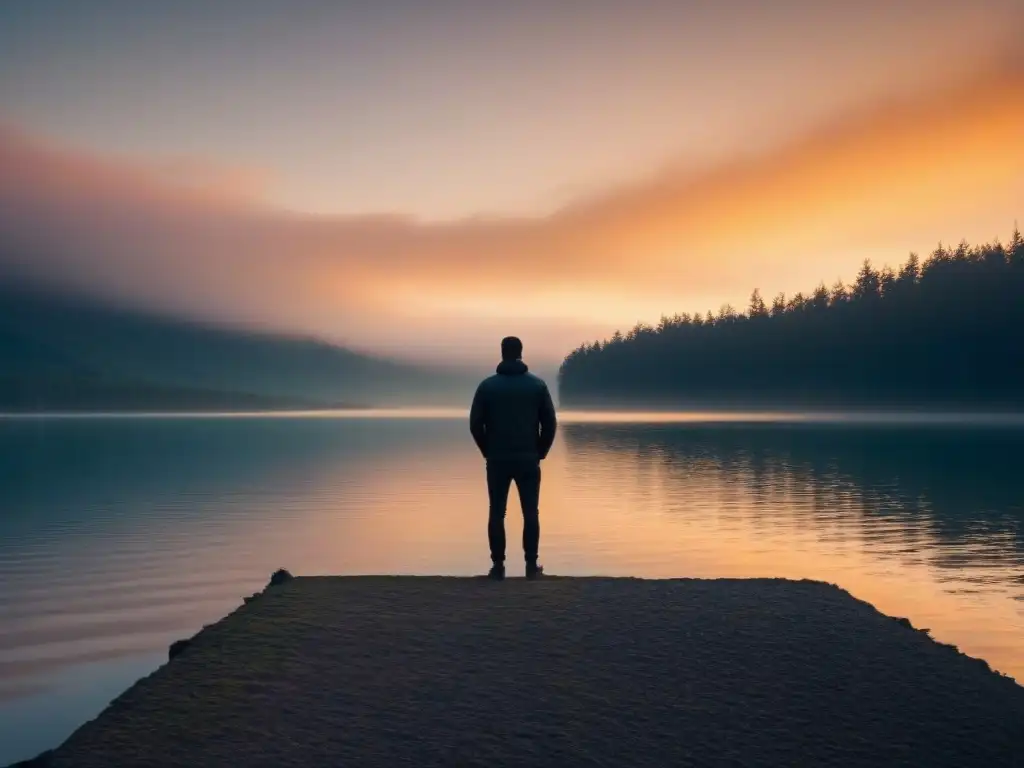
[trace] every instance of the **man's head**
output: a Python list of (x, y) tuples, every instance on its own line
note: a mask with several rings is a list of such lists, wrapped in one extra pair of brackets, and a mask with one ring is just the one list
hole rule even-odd
[(523, 346), (520, 339), (511, 335), (501, 340), (501, 355), (503, 361), (513, 361), (521, 359), (523, 350)]

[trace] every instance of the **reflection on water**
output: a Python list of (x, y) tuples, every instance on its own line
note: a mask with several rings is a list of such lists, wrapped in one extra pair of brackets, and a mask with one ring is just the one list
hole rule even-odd
[[(0, 419), (0, 723), (0, 764), (52, 747), (136, 678), (164, 661), (167, 645), (230, 611), (281, 565), (297, 573), (480, 573), (488, 566), (484, 478), (462, 414), (431, 413), (415, 419), (406, 414), (361, 414), (359, 418), (103, 419)], [(568, 417), (545, 470), (542, 504), (542, 560), (557, 573), (658, 576), (782, 576), (835, 582), (890, 614), (903, 616), (1022, 680), (1024, 672), (1024, 429), (940, 424), (831, 423), (677, 419), (675, 423), (594, 422)], [(518, 542), (521, 521), (509, 514), (509, 541)]]

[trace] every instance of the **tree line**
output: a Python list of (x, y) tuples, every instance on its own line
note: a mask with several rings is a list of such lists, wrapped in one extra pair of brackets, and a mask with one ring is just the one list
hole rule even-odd
[(914, 252), (898, 269), (877, 269), (866, 259), (852, 284), (819, 285), (810, 294), (777, 295), (768, 303), (755, 288), (745, 313), (724, 305), (718, 313), (665, 315), (656, 327), (641, 322), (625, 333), (617, 332), (609, 339), (580, 346), (564, 359), (558, 377), (561, 402), (570, 405), (773, 405), (786, 406), (971, 405), (1004, 406), (1024, 405), (1024, 239), (1016, 227), (1008, 244), (940, 246), (923, 262)]

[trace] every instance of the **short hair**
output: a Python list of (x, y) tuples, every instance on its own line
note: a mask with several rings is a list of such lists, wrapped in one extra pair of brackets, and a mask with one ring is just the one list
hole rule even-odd
[(501, 355), (503, 360), (517, 360), (522, 357), (523, 347), (521, 340), (517, 337), (513, 336), (509, 336), (502, 339), (501, 344)]

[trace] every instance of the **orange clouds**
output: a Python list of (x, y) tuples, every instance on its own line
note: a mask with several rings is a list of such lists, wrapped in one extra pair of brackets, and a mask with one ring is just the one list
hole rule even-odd
[[(934, 93), (913, 102), (881, 105), (867, 113), (849, 116), (771, 153), (720, 168), (696, 178), (673, 174), (575, 211), (573, 225), (608, 258), (627, 249), (657, 255), (633, 266), (652, 285), (670, 275), (701, 291), (726, 291), (724, 262), (735, 268), (752, 270), (746, 281), (750, 288), (759, 277), (771, 276), (766, 267), (792, 267), (793, 251), (820, 247), (825, 258), (832, 249), (855, 245), (860, 234), (909, 229), (935, 242), (948, 215), (969, 210), (978, 197), (1003, 209), (1000, 232), (1011, 226), (1012, 191), (1024, 174), (1024, 76), (1008, 71), (950, 91)], [(956, 236), (970, 235), (971, 222), (964, 217)], [(832, 276), (841, 263), (832, 262), (828, 273), (819, 272), (810, 279)], [(896, 250), (889, 258), (900, 259), (906, 255)], [(926, 224), (936, 227), (932, 232), (921, 231)], [(996, 232), (976, 233), (989, 238)], [(856, 264), (846, 264), (847, 274)]]
[(773, 151), (698, 173), (674, 170), (594, 199), (582, 200), (544, 219), (479, 219), (427, 224), (398, 217), (324, 217), (277, 211), (258, 201), (263, 178), (190, 172), (186, 175), (71, 151), (0, 128), (0, 265), (155, 307), (231, 321), (276, 327), (387, 348), (416, 346), (428, 330), (447, 335), (470, 351), (491, 349), (492, 336), (520, 320), (535, 328), (542, 353), (555, 358), (579, 341), (637, 319), (656, 320), (660, 313), (713, 308), (722, 300), (741, 304), (755, 284), (767, 292), (806, 290), (819, 280), (852, 275), (863, 255), (898, 262), (910, 248), (927, 248), (939, 239), (988, 239), (1009, 229), (1024, 197), (1024, 72), (1006, 66), (974, 81), (845, 117)]

